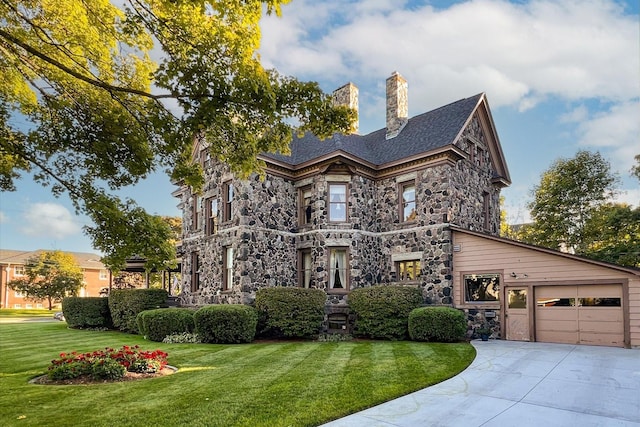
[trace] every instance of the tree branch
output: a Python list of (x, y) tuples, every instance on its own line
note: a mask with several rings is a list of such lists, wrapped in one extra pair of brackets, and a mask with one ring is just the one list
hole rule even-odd
[(0, 28), (0, 36), (9, 42), (20, 47), (30, 54), (50, 64), (73, 77), (92, 85), (106, 90), (112, 92), (122, 92), (137, 95), (155, 100), (174, 98), (179, 98), (176, 94), (161, 94), (155, 95), (145, 91), (135, 89), (112, 85), (102, 81), (91, 78), (68, 67), (56, 60), (46, 55), (22, 41), (8, 32)]

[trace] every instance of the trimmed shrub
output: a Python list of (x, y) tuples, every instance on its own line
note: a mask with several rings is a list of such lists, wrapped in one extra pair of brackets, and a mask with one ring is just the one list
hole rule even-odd
[(258, 316), (255, 309), (246, 305), (235, 304), (233, 305), (210, 305), (201, 308), (194, 313), (195, 331), (203, 343), (217, 343), (226, 344), (251, 342), (255, 338)]
[(162, 289), (113, 289), (108, 297), (110, 309), (114, 327), (124, 332), (133, 333), (139, 333), (136, 318), (141, 311), (167, 307), (166, 303), (168, 295), (167, 291)]
[(356, 289), (349, 294), (348, 301), (350, 309), (356, 314), (354, 334), (377, 339), (400, 340), (408, 337), (408, 316), (412, 310), (422, 305), (423, 301), (421, 290), (414, 287), (392, 286), (383, 285)]
[(103, 297), (65, 297), (62, 302), (62, 310), (66, 321), (69, 327), (74, 328), (112, 328), (113, 325), (108, 303), (108, 299)]
[(326, 295), (324, 291), (317, 289), (307, 289), (288, 287), (260, 288), (256, 293), (255, 306), (259, 314), (259, 332), (261, 336), (292, 338), (308, 338), (317, 336), (321, 330), (324, 319), (324, 309), (326, 301)]
[(408, 325), (409, 333), (412, 340), (417, 341), (450, 342), (456, 342), (464, 339), (467, 328), (467, 323), (465, 315), (462, 311), (449, 307), (422, 307), (414, 310), (409, 314)]
[(164, 338), (170, 335), (184, 333), (192, 333), (195, 325), (193, 317), (194, 311), (186, 308), (163, 308), (161, 309), (147, 310), (140, 312), (137, 316), (137, 324), (139, 332), (148, 339), (153, 341), (162, 342)]

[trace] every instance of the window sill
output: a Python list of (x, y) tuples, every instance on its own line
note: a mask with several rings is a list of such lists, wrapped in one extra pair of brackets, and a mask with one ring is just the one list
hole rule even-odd
[(422, 282), (419, 280), (412, 280), (410, 281), (397, 281), (393, 282), (392, 281), (393, 285), (400, 286), (410, 286), (414, 287), (419, 286)]
[(458, 307), (460, 308), (479, 309), (500, 310), (501, 306), (500, 302), (472, 302), (464, 301)]

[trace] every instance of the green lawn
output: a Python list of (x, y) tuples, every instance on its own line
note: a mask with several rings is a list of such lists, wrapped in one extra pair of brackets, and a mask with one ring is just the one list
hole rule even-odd
[[(450, 344), (375, 341), (259, 343), (235, 345), (189, 344), (165, 344), (146, 341), (141, 336), (118, 333), (67, 329), (65, 322), (0, 324), (0, 418), (3, 426), (212, 426), (315, 426), (442, 381), (458, 373), (469, 365), (475, 356), (475, 350), (468, 343)], [(56, 386), (28, 384), (29, 379), (44, 373), (50, 361), (61, 352), (97, 350), (108, 346), (116, 348), (125, 345), (141, 345), (143, 350), (161, 349), (169, 353), (169, 364), (179, 368), (178, 372), (169, 376), (131, 382), (91, 385)]]

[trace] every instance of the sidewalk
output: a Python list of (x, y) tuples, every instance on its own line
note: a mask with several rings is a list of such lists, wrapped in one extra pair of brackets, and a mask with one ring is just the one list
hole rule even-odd
[(485, 426), (499, 427), (580, 426), (611, 426), (640, 427), (640, 349), (623, 349), (619, 348), (490, 340), (489, 342), (472, 341), (478, 356), (467, 369), (457, 376), (439, 384), (324, 425), (332, 427), (379, 427), (452, 426), (468, 427)]
[(51, 318), (43, 317), (26, 317), (4, 316), (0, 316), (0, 323), (19, 323), (28, 322), (32, 323), (43, 322), (56, 322), (59, 320), (54, 319), (52, 314)]

